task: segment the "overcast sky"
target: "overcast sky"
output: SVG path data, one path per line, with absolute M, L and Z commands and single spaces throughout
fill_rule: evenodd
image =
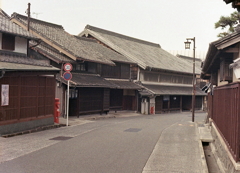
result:
M 172 53 L 173 50 L 180 54 L 186 54 L 184 47 L 184 41 L 188 38 L 196 37 L 196 46 L 197 56 L 203 59 L 203 55 L 208 49 L 209 43 L 218 39 L 216 35 L 222 31 L 214 29 L 214 23 L 218 21 L 221 15 L 227 16 L 236 11 L 231 7 L 231 3 L 227 6 L 223 0 L 0 0 L 1 8 L 10 15 L 14 12 L 25 14 L 28 2 L 31 2 L 31 7 L 32 17 L 49 22 L 62 25 L 67 32 L 76 35 L 80 33 L 87 24 L 129 36 L 156 43 L 160 44 L 163 49 Z

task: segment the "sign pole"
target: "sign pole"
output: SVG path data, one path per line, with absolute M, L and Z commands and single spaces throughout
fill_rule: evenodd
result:
M 67 117 L 66 126 L 68 126 L 69 114 L 69 81 L 71 80 L 72 76 L 73 75 L 69 72 L 72 70 L 72 65 L 70 63 L 66 63 L 65 65 L 64 63 L 64 67 L 63 65 L 65 73 L 63 74 L 63 78 L 68 81 L 67 84 L 67 99 L 66 97 L 67 101 L 67 106 L 66 111 Z
M 69 81 L 68 79 L 67 92 L 67 119 L 66 126 L 68 126 L 69 112 Z

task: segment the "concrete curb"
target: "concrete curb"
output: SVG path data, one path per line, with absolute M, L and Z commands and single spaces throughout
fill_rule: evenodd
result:
M 41 131 L 53 129 L 62 127 L 66 126 L 63 124 L 53 124 L 55 125 L 43 126 L 42 126 L 35 128 L 27 130 L 14 133 L 2 135 L 1 137 L 8 138 L 8 137 L 12 137 L 16 136 L 21 135 L 32 133 L 38 132 Z
M 202 165 L 202 173 L 206 173 L 210 172 L 208 170 L 208 168 L 204 152 L 201 139 L 200 137 L 199 128 L 198 130 L 198 125 L 196 122 L 195 125 L 198 141 L 200 154 Z

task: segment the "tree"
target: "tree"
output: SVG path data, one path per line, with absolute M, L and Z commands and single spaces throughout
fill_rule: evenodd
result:
M 234 32 L 235 27 L 240 23 L 239 20 L 240 22 L 240 14 L 236 11 L 234 12 L 229 16 L 221 16 L 218 22 L 215 23 L 215 29 L 220 28 L 220 26 L 222 30 L 228 27 L 228 28 L 227 32 L 223 32 L 218 34 L 217 36 L 221 38 L 226 36 Z

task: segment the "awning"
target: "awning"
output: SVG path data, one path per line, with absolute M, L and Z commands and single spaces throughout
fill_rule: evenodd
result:
M 102 88 L 121 89 L 134 89 L 138 90 L 143 88 L 145 87 L 135 84 L 135 83 L 128 80 L 122 79 L 105 79 L 101 77 L 101 76 L 97 74 L 81 73 L 72 73 L 72 78 L 69 83 L 70 83 L 70 86 L 75 87 L 98 87 Z M 67 84 L 67 81 L 65 80 L 58 74 L 57 76 L 57 80 L 58 80 L 66 84 Z
M 125 79 L 106 79 L 106 80 L 114 85 L 115 86 L 111 88 L 120 89 L 131 89 L 138 90 L 142 88 L 144 88 L 144 87 L 137 84 L 135 84 L 135 83 Z
M 140 91 L 140 93 L 142 96 L 157 95 L 192 95 L 193 89 L 192 87 L 176 86 L 171 86 L 153 85 L 148 85 L 144 84 L 145 89 L 142 91 Z M 200 96 L 206 95 L 206 93 L 202 91 L 201 90 L 201 89 L 196 86 L 196 91 L 195 95 Z
M 0 62 L 0 69 L 2 69 L 6 71 L 60 71 L 60 69 L 50 66 L 42 66 L 34 65 L 24 64 L 14 63 L 4 62 Z
M 114 84 L 111 83 L 106 80 L 98 75 L 98 74 L 79 73 L 78 73 L 72 73 L 72 78 L 69 82 L 71 87 L 92 87 L 109 88 L 114 87 Z M 57 76 L 57 80 L 58 80 L 66 84 L 67 84 L 67 81 L 65 80 L 58 74 Z

